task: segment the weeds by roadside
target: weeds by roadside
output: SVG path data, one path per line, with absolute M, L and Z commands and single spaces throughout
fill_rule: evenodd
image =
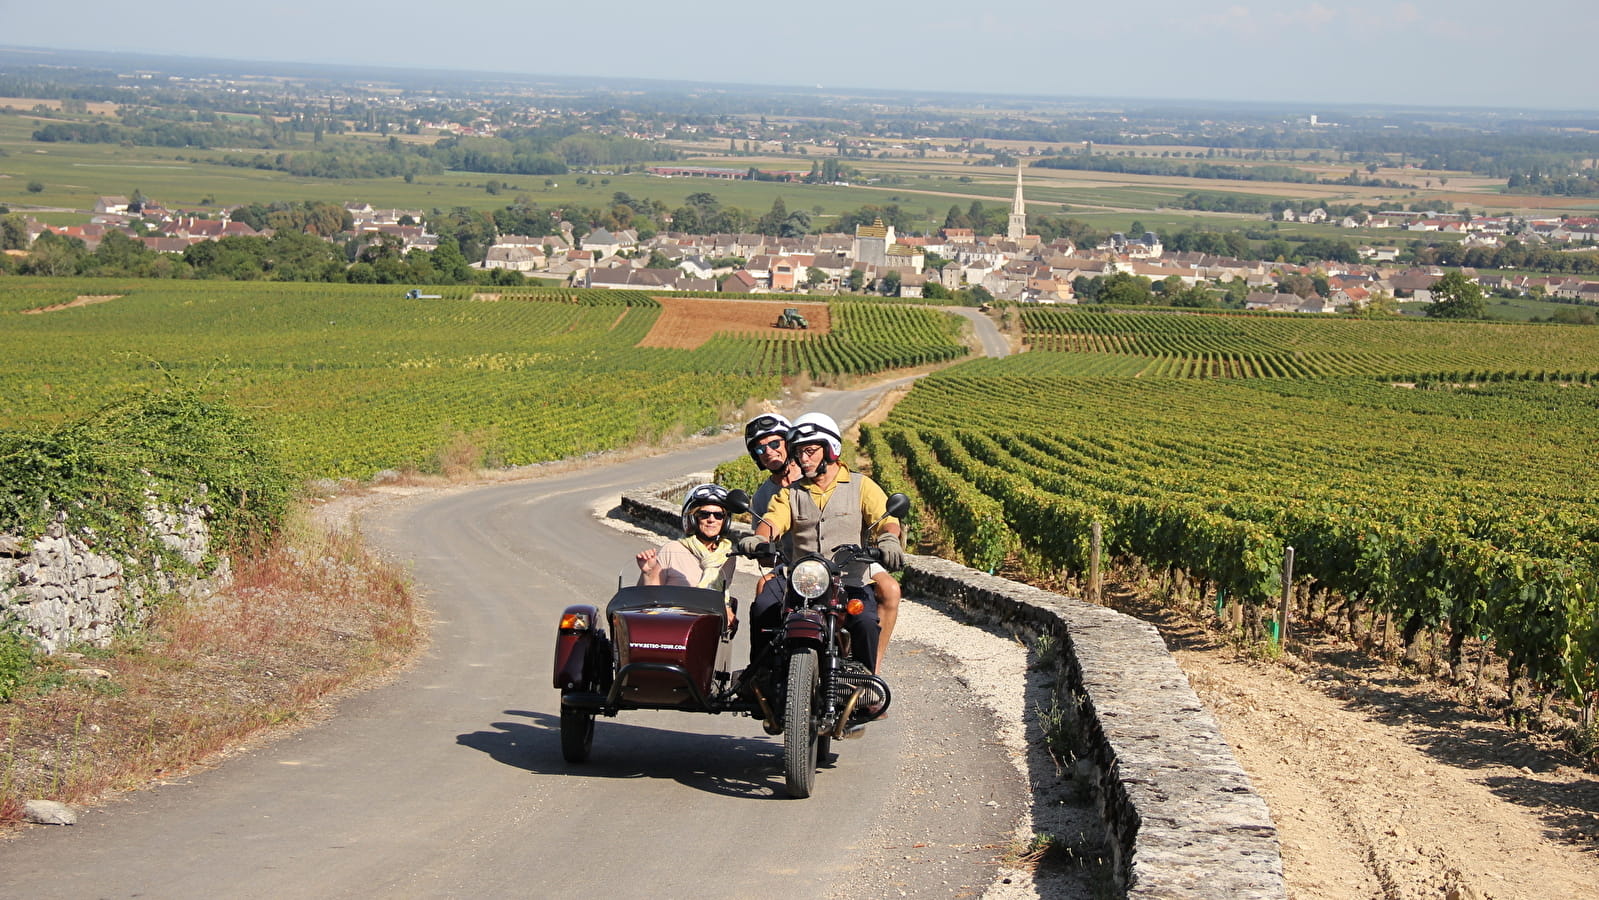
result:
M 388 670 L 411 655 L 422 638 L 414 594 L 405 576 L 370 553 L 355 533 L 319 530 L 303 515 L 295 515 L 275 543 L 253 559 L 237 561 L 231 588 L 208 598 L 165 604 L 145 634 L 123 636 L 107 650 L 89 649 L 33 659 L 7 702 L 0 703 L 0 825 L 17 822 L 23 799 L 39 798 L 82 804 L 108 792 L 136 788 L 155 778 L 202 764 L 265 729 L 310 719 L 318 700 L 358 679 Z

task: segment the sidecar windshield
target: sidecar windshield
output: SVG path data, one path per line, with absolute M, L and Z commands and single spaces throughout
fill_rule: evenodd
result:
M 619 611 L 666 607 L 687 609 L 695 612 L 720 615 L 724 612 L 726 602 L 722 593 L 714 590 L 677 585 L 644 585 L 622 587 L 609 602 L 606 609 L 607 618 Z

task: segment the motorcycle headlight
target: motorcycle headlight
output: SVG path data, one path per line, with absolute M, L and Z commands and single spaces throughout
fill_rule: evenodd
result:
M 819 560 L 811 559 L 803 561 L 794 567 L 791 574 L 791 584 L 795 592 L 806 599 L 814 599 L 825 593 L 831 581 L 826 564 Z

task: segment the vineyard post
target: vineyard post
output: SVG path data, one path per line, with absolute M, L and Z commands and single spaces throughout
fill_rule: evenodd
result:
M 1091 542 L 1089 568 L 1089 598 L 1091 602 L 1097 603 L 1101 601 L 1100 567 L 1102 540 L 1102 527 L 1100 522 L 1096 521 L 1091 524 Z
M 1287 650 L 1289 636 L 1289 628 L 1290 608 L 1292 593 L 1292 582 L 1294 566 L 1294 548 L 1290 546 L 1285 548 L 1285 552 L 1282 583 L 1282 596 L 1279 614 L 1279 645 L 1282 649 Z

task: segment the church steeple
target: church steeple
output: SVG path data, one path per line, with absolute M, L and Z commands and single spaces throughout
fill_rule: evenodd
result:
M 1021 166 L 1018 166 L 1015 193 L 1012 209 L 1008 219 L 1007 238 L 1013 242 L 1020 242 L 1026 237 L 1026 217 L 1025 202 L 1023 197 L 1022 174 Z

